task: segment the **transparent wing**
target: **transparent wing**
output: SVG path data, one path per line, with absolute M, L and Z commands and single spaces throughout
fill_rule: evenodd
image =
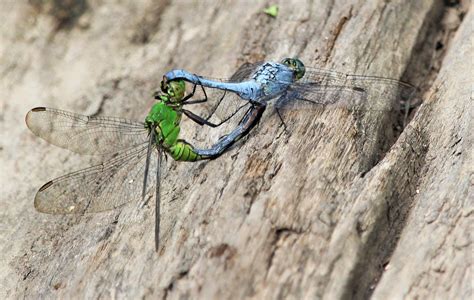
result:
M 409 84 L 393 79 L 373 76 L 355 75 L 346 74 L 338 72 L 313 68 L 307 68 L 305 76 L 300 80 L 290 85 L 287 92 L 277 101 L 276 106 L 279 109 L 308 109 L 325 107 L 332 108 L 338 107 L 354 111 L 366 111 L 370 110 L 385 111 L 397 111 L 408 110 L 414 102 L 416 88 Z
M 40 212 L 55 214 L 64 214 L 98 212 L 113 209 L 121 206 L 131 201 L 137 200 L 141 198 L 146 155 L 148 144 L 145 142 L 132 149 L 125 151 L 106 161 L 101 164 L 65 175 L 48 182 L 40 188 L 35 197 L 34 206 Z M 150 172 L 149 177 L 150 182 L 156 181 L 156 172 Z M 150 168 L 156 168 L 158 163 L 154 160 L 150 160 Z
M 240 66 L 237 70 L 227 81 L 230 82 L 241 82 L 250 79 L 254 73 L 256 69 L 264 63 L 265 62 L 259 61 L 261 62 L 251 63 L 245 63 Z
M 410 84 L 394 79 L 374 76 L 356 75 L 347 74 L 339 72 L 314 68 L 307 68 L 305 75 L 298 83 L 316 83 L 322 86 L 341 86 L 353 88 L 358 88 L 364 90 L 367 95 L 367 101 L 371 101 L 367 109 L 383 110 L 390 109 L 399 109 L 412 104 L 416 95 L 416 88 Z
M 28 128 L 36 135 L 52 144 L 80 154 L 90 154 L 94 155 L 116 153 L 124 149 L 130 149 L 148 140 L 148 132 L 143 123 L 130 121 L 125 119 L 110 117 L 90 117 L 56 109 L 39 107 L 29 111 L 25 118 Z
M 340 86 L 324 86 L 314 83 L 295 83 L 288 88 L 287 92 L 276 101 L 275 106 L 278 110 L 301 110 L 314 109 L 326 107 L 338 107 L 352 109 L 359 109 L 367 103 L 367 95 L 366 91 L 360 88 Z

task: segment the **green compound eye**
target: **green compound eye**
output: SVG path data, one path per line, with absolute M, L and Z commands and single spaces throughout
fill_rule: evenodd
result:
M 294 59 L 296 75 L 297 79 L 301 79 L 304 76 L 305 72 L 305 67 L 302 61 L 298 59 Z
M 297 80 L 302 78 L 304 76 L 305 72 L 305 67 L 303 63 L 299 59 L 295 58 L 286 58 L 282 60 L 282 64 L 286 65 L 291 69 L 294 71 L 295 76 Z

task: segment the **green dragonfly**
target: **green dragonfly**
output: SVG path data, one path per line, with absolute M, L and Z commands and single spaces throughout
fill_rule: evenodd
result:
M 43 185 L 36 194 L 34 204 L 37 211 L 52 214 L 78 214 L 104 211 L 117 208 L 141 196 L 144 205 L 149 181 L 156 180 L 155 245 L 157 251 L 159 246 L 160 216 L 160 169 L 162 158 L 165 153 L 177 161 L 193 162 L 216 157 L 197 154 L 192 145 L 179 138 L 181 116 L 184 114 L 200 125 L 216 126 L 188 110 L 184 109 L 184 105 L 200 103 L 204 100 L 189 100 L 197 87 L 194 85 L 193 93 L 185 97 L 185 82 L 178 80 L 162 86 L 162 93 L 154 93 L 157 100 L 142 123 L 114 117 L 86 116 L 51 108 L 40 107 L 34 108 L 28 112 L 25 119 L 28 127 L 34 134 L 52 144 L 79 154 L 98 155 L 109 157 L 109 159 L 97 165 L 68 174 L 52 180 Z M 143 175 L 143 180 L 137 179 Z M 155 172 L 148 171 L 155 168 Z

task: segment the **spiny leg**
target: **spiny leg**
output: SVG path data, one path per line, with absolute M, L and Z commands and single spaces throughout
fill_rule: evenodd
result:
M 241 106 L 229 116 L 223 120 L 219 123 L 216 125 L 219 126 L 227 122 L 232 118 L 243 108 L 249 105 L 251 105 L 250 102 L 247 102 Z M 249 111 L 251 108 L 252 107 L 249 107 Z
M 217 103 L 216 107 L 215 105 L 214 107 L 210 114 L 206 119 L 208 120 L 213 116 L 217 109 L 221 104 L 222 101 L 226 95 L 227 91 L 224 91 L 224 93 Z
M 192 120 L 201 126 L 206 125 L 214 128 L 220 126 L 228 121 L 233 117 L 244 107 L 250 103 L 246 103 L 238 108 L 237 110 L 228 117 L 220 122 L 216 124 L 209 121 L 209 120 L 214 114 L 224 98 L 227 92 L 228 91 L 224 91 L 224 93 L 220 99 L 218 100 L 217 104 L 214 108 L 211 113 L 208 117 L 204 119 L 204 118 L 188 110 L 183 109 L 183 113 Z M 204 87 L 200 85 L 203 91 L 205 98 L 197 100 L 187 101 L 183 103 L 184 105 L 191 104 L 202 103 L 208 100 L 207 94 Z M 195 83 L 193 91 L 190 95 L 192 95 L 195 93 L 196 85 Z M 186 100 L 190 98 L 189 95 L 186 97 Z
M 214 123 L 208 121 L 200 116 L 195 114 L 192 112 L 188 110 L 182 109 L 183 113 L 189 118 L 196 123 L 201 126 L 206 125 L 214 128 L 219 126 L 223 123 L 218 124 L 214 124 Z
M 195 82 L 193 89 L 193 91 L 182 100 L 184 106 L 185 105 L 203 103 L 207 101 L 208 97 L 205 89 L 203 85 L 202 85 L 199 80 L 197 84 Z M 187 101 L 195 94 L 196 86 L 198 85 L 200 85 L 204 95 L 204 99 L 202 99 Z M 227 91 L 225 90 L 221 98 L 220 98 L 210 114 L 206 119 L 207 122 L 214 114 L 224 98 L 225 98 Z
M 183 105 L 187 105 L 191 104 L 202 103 L 206 102 L 208 99 L 207 93 L 206 92 L 203 86 L 199 82 L 194 84 L 192 92 L 188 95 L 183 98 L 182 101 Z M 204 99 L 193 100 L 189 101 L 188 100 L 194 96 L 196 89 L 196 88 L 198 84 L 199 84 L 202 90 L 204 95 Z
M 226 134 L 220 137 L 217 142 L 213 148 L 217 148 L 222 147 L 219 145 L 222 145 L 228 137 L 234 133 L 234 134 L 243 128 L 243 124 L 245 123 L 245 120 L 250 111 L 252 110 L 253 106 L 249 107 L 244 115 L 239 122 L 236 129 L 234 129 L 234 131 L 229 134 Z M 245 104 L 240 107 L 233 115 L 226 119 L 228 120 L 229 119 L 236 114 L 236 112 L 237 112 L 245 106 L 248 104 Z
M 287 133 L 289 133 L 287 129 L 287 126 L 281 114 L 279 109 L 276 106 L 275 109 L 280 120 L 284 128 L 285 133 L 289 134 Z
M 192 104 L 193 101 L 188 101 L 188 99 L 192 98 L 194 96 L 196 89 L 197 85 L 198 84 L 194 83 L 193 89 L 191 93 L 186 96 L 182 99 L 183 104 L 185 104 L 187 102 L 187 104 Z M 205 98 L 200 100 L 196 100 L 194 101 L 199 101 L 204 102 L 208 100 L 207 96 L 206 92 L 205 92 L 203 87 L 201 86 L 202 90 L 203 89 L 204 96 Z M 199 103 L 201 102 L 196 102 Z
M 267 106 L 251 106 L 247 111 L 244 116 L 241 120 L 238 125 L 233 131 L 228 134 L 221 137 L 216 144 L 215 144 L 209 149 L 194 149 L 195 153 L 209 159 L 213 159 L 218 157 L 228 149 L 236 142 L 245 136 L 250 132 L 252 128 L 256 126 L 261 118 L 266 107 Z
M 207 94 L 204 87 L 200 84 L 202 90 L 204 95 L 204 99 L 201 99 L 189 101 L 187 100 L 194 95 L 196 88 L 197 84 L 194 84 L 194 87 L 192 93 L 187 96 L 183 99 L 183 105 L 185 105 L 201 103 L 207 102 L 208 98 Z M 205 120 L 208 121 L 214 114 L 224 98 L 227 92 L 228 91 L 224 91 L 224 93 L 221 98 L 220 98 L 210 114 Z
M 193 121 L 202 126 L 205 125 L 215 128 L 220 126 L 228 121 L 233 117 L 244 107 L 248 105 L 249 105 L 249 103 L 245 103 L 245 104 L 241 106 L 233 113 L 228 117 L 220 122 L 216 124 L 208 121 L 208 119 L 205 119 L 198 115 L 197 115 L 190 111 L 184 109 L 182 110 L 185 115 Z
M 197 123 L 197 124 L 201 126 L 206 125 L 212 127 L 217 127 L 221 125 L 222 123 L 218 124 L 214 124 L 214 123 L 208 121 L 210 117 L 209 117 L 205 119 L 202 117 L 188 110 L 182 109 L 183 113 L 193 121 Z M 208 97 L 206 92 L 203 86 L 201 85 L 200 85 L 202 89 L 204 95 L 204 99 L 192 100 L 188 100 L 195 94 L 196 86 L 199 84 L 194 84 L 193 91 L 182 100 L 183 105 L 189 105 L 207 102 L 208 101 Z

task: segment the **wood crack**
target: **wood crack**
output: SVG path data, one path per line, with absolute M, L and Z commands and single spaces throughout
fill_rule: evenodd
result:
M 364 215 L 360 215 L 356 223 L 356 229 L 362 242 L 356 263 L 351 273 L 343 298 L 361 298 L 368 299 L 376 287 L 393 252 L 396 248 L 401 233 L 406 223 L 407 218 L 412 208 L 417 194 L 413 191 L 417 190 L 423 167 L 426 162 L 425 157 L 428 149 L 426 133 L 421 132 L 413 127 L 395 147 L 403 153 L 403 166 L 396 163 L 389 169 L 395 170 L 402 168 L 397 173 L 387 174 L 377 174 L 376 177 L 387 176 L 384 180 L 386 186 L 380 192 L 382 197 L 383 204 L 374 204 L 374 209 L 377 205 L 381 205 L 373 214 L 375 219 L 369 224 L 365 224 L 366 221 Z M 409 145 L 405 145 L 407 140 L 411 140 Z M 362 196 L 371 197 L 363 194 Z
M 326 53 L 323 60 L 322 59 L 323 63 L 326 63 L 329 59 L 339 36 L 344 28 L 346 23 L 352 18 L 352 7 L 351 5 L 347 14 L 341 17 L 336 25 L 332 31 L 331 29 L 331 37 L 329 41 L 327 43 L 325 53 Z

